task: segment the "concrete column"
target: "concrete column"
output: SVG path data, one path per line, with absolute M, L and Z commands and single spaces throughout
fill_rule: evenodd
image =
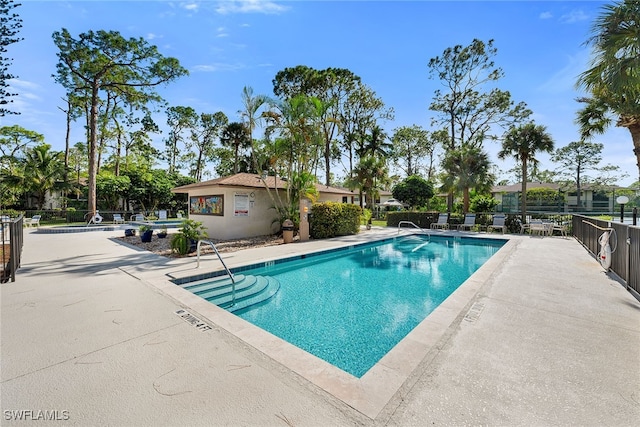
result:
M 300 214 L 299 237 L 299 241 L 308 241 L 310 236 L 309 226 L 309 222 L 310 204 L 311 206 L 310 200 L 301 197 L 299 207 Z

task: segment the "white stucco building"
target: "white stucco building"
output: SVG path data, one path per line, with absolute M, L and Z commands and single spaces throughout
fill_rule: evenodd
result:
M 285 200 L 287 182 L 273 176 L 269 176 L 263 181 L 259 175 L 246 173 L 240 173 L 235 175 L 187 185 L 175 188 L 171 191 L 178 193 L 188 194 L 188 204 L 186 211 L 190 219 L 201 222 L 207 230 L 209 237 L 217 239 L 234 239 L 273 234 L 279 230 L 279 224 L 273 221 L 279 217 L 273 207 L 278 196 Z M 356 194 L 348 190 L 316 184 L 319 194 L 317 202 L 325 202 L 329 201 L 347 203 L 354 203 Z M 265 182 L 269 189 L 265 188 Z

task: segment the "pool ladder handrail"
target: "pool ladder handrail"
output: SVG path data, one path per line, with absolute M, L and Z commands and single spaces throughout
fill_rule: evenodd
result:
M 398 234 L 400 233 L 400 229 L 402 224 L 412 225 L 413 227 L 418 229 L 422 232 L 428 235 L 430 234 L 424 229 L 418 226 L 414 223 L 410 221 L 403 220 L 398 223 Z
M 212 241 L 208 240 L 198 240 L 197 245 L 197 268 L 199 268 L 200 262 L 200 248 L 202 243 L 208 244 L 211 246 L 231 280 L 232 286 L 232 299 L 231 306 L 235 305 L 236 294 L 236 290 L 235 279 L 233 275 L 229 269 L 226 265 L 221 256 L 215 245 Z

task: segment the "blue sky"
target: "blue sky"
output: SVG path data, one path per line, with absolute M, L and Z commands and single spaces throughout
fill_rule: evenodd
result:
M 272 80 L 278 71 L 301 64 L 321 70 L 328 67 L 346 68 L 358 75 L 395 113 L 395 120 L 381 124 L 390 135 L 396 127 L 417 124 L 429 130 L 433 113 L 427 108 L 441 83 L 430 79 L 427 66 L 429 59 L 458 44 L 467 45 L 475 38 L 485 41 L 493 39 L 499 54 L 493 60 L 506 72 L 498 87 L 510 91 L 515 102 L 524 101 L 534 113 L 535 123 L 546 126 L 558 148 L 580 138 L 574 120 L 579 104 L 574 100 L 581 95 L 575 88 L 576 76 L 587 68 L 590 49 L 584 45 L 594 18 L 601 12 L 602 1 L 207 1 L 23 1 L 16 11 L 23 20 L 22 41 L 10 46 L 8 55 L 15 59 L 10 71 L 19 77 L 10 83 L 19 94 L 12 107 L 23 114 L 1 118 L 1 126 L 16 124 L 44 134 L 46 142 L 59 150 L 64 150 L 65 115 L 60 109 L 65 91 L 53 81 L 57 59 L 51 33 L 66 27 L 74 37 L 89 30 L 116 30 L 126 37 L 144 37 L 164 55 L 176 57 L 191 74 L 157 90 L 172 105 L 190 105 L 200 112 L 225 112 L 231 121 L 239 120 L 242 87 L 251 86 L 255 93 L 272 95 Z M 629 176 L 618 183 L 624 186 L 632 183 L 638 175 L 630 135 L 626 129 L 612 127 L 605 135 L 595 137 L 594 141 L 604 143 L 603 162 L 619 165 Z M 487 150 L 500 171 L 512 168 L 514 162 L 497 160 L 498 142 L 486 142 Z M 82 124 L 77 122 L 72 143 L 82 140 Z M 547 155 L 539 155 L 543 168 L 554 169 Z M 159 149 L 163 146 L 161 134 L 154 142 Z

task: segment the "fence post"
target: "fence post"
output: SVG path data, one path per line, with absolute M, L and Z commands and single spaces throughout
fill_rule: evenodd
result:
M 627 228 L 627 237 L 626 239 L 628 260 L 627 258 L 626 281 L 626 289 L 629 290 L 629 283 L 631 279 L 630 273 L 631 271 L 631 238 L 629 235 L 629 228 Z

